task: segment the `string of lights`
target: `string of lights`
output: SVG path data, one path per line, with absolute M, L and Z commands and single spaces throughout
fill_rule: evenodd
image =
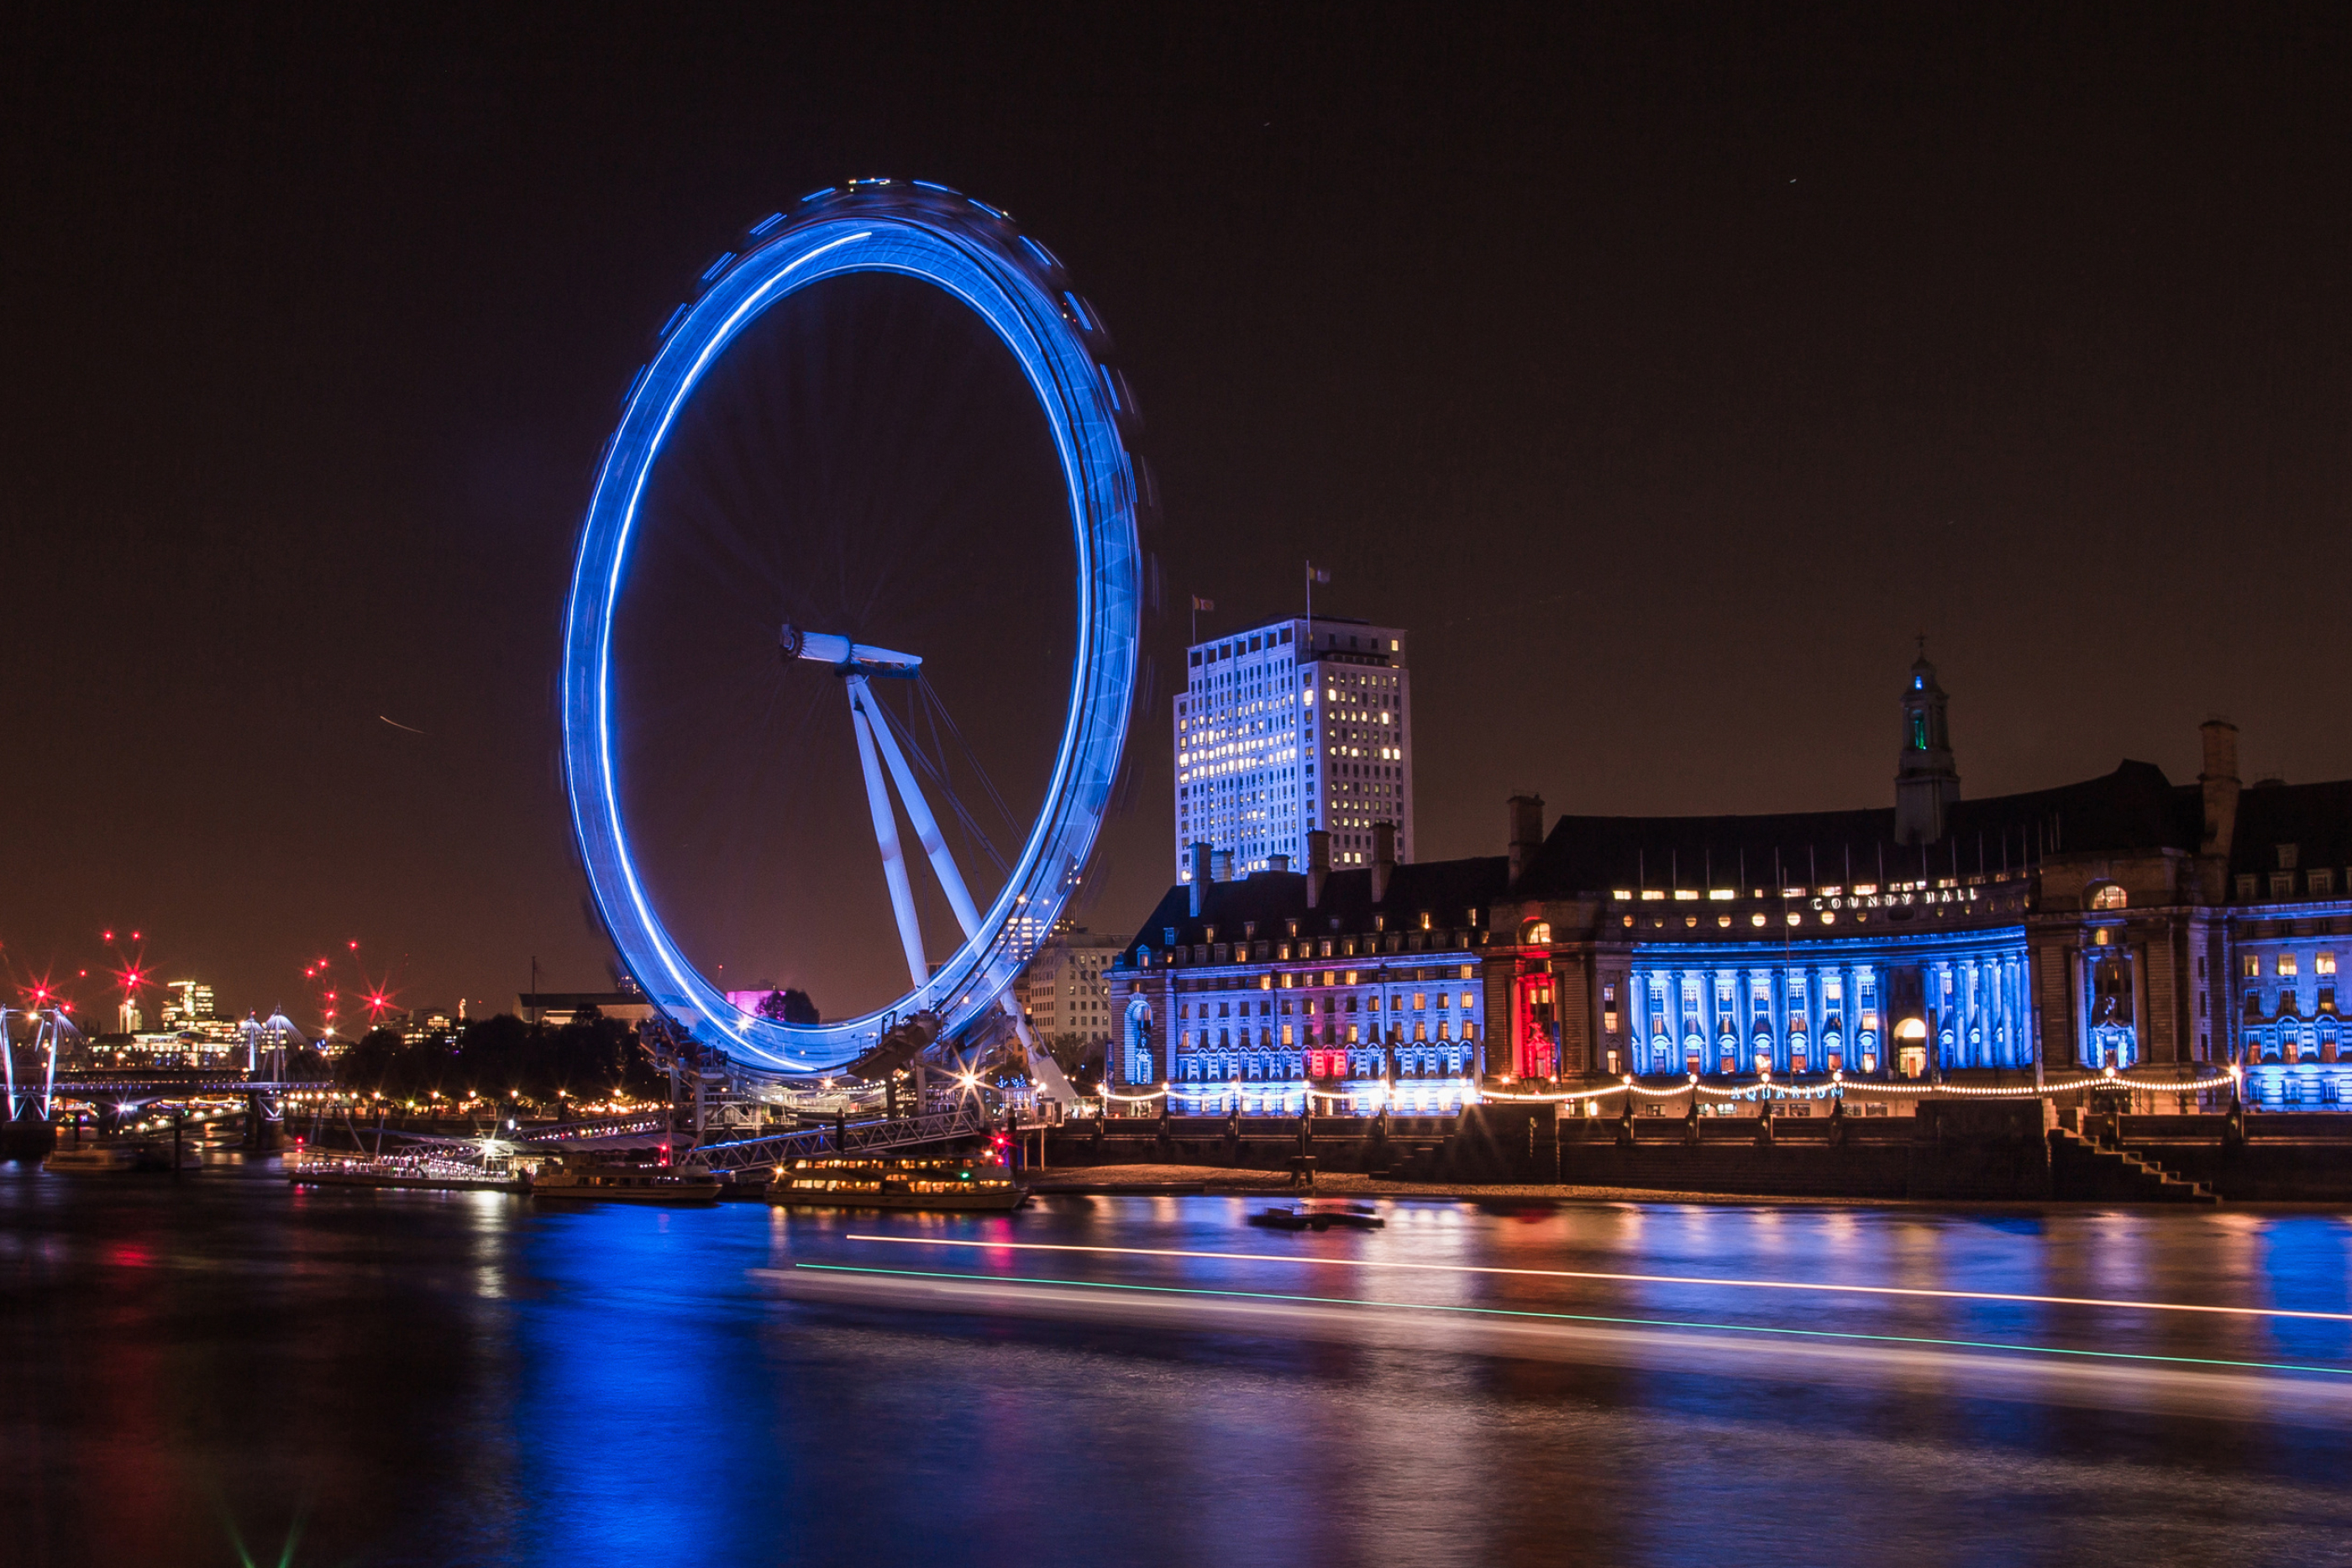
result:
M 1628 1075 L 1622 1082 L 1589 1090 L 1528 1093 L 1487 1089 L 1482 1096 L 1490 1100 L 1526 1103 L 1580 1103 L 1620 1093 L 1655 1099 L 1675 1098 L 1689 1092 L 1719 1100 L 1826 1100 L 1854 1092 L 1919 1096 L 1933 1095 L 2005 1099 L 2053 1098 L 2095 1088 L 2126 1087 L 2152 1092 L 2188 1094 L 2238 1082 L 2242 1069 L 2232 1066 L 2201 1078 L 2149 1080 L 2110 1067 L 2099 1074 L 2038 1085 L 1992 1086 L 1923 1082 L 1890 1083 L 1845 1080 L 1842 1071 L 1832 1073 L 1831 1083 L 1807 1088 L 1770 1083 L 1768 1074 L 1764 1082 L 1737 1088 L 1720 1088 L 1701 1082 L 1695 1073 L 1685 1085 L 1664 1087 L 1641 1084 Z

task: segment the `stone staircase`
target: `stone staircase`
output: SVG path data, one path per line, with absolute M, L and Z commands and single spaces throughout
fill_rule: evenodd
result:
M 2218 1205 L 2221 1199 L 2204 1183 L 2186 1179 L 2128 1150 L 2106 1146 L 2063 1126 L 2050 1130 L 2053 1185 L 2058 1197 L 2129 1202 Z

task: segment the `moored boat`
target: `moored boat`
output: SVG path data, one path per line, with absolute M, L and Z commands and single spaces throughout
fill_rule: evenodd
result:
M 544 1166 L 530 1183 L 533 1197 L 592 1201 L 608 1201 L 657 1204 L 716 1204 L 721 1186 L 716 1175 L 706 1167 L 693 1165 L 668 1166 L 612 1163 L 564 1163 Z
M 775 1172 L 768 1189 L 768 1201 L 780 1206 L 851 1207 L 935 1212 L 1011 1212 L 1026 1201 L 1027 1192 L 1002 1164 L 961 1158 L 913 1159 L 819 1157 L 799 1160 Z
M 433 1155 L 396 1155 L 380 1156 L 329 1154 L 310 1151 L 287 1156 L 284 1172 L 289 1184 L 310 1186 L 348 1186 L 427 1190 L 476 1190 L 522 1192 L 529 1190 L 528 1177 L 509 1168 L 495 1168 Z
M 142 1168 L 141 1151 L 137 1145 L 125 1142 L 100 1142 L 55 1149 L 41 1161 L 41 1169 L 57 1174 L 102 1174 L 134 1171 Z

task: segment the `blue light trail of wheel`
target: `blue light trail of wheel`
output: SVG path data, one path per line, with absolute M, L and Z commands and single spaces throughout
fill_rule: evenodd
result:
M 598 912 L 625 966 L 651 1001 L 695 1039 L 755 1072 L 811 1075 L 839 1068 L 872 1045 L 893 1019 L 930 1011 L 952 1032 L 996 1003 L 1018 967 L 1017 939 L 1050 925 L 1089 854 L 1118 776 L 1139 661 L 1139 563 L 1135 471 L 1120 431 L 1133 416 L 1097 319 L 1072 290 L 1058 262 L 995 208 L 928 183 L 862 181 L 816 193 L 751 229 L 746 251 L 713 264 L 699 298 L 672 318 L 655 359 L 639 373 L 601 462 L 582 533 L 566 615 L 562 703 L 566 780 L 574 831 Z M 934 286 L 976 314 L 1011 353 L 1047 423 L 1076 545 L 1077 634 L 1065 717 L 1041 807 L 998 894 L 983 910 L 972 904 L 866 681 L 908 674 L 923 655 L 860 646 L 827 628 L 779 628 L 783 657 L 831 664 L 847 693 L 878 844 L 909 968 L 909 988 L 888 1006 L 835 1022 L 797 1025 L 741 1009 L 690 962 L 665 926 L 632 847 L 616 765 L 614 627 L 651 475 L 677 422 L 730 343 L 778 303 L 824 280 L 856 274 L 894 275 Z M 885 779 L 893 784 L 963 932 L 961 946 L 936 967 L 924 960 Z

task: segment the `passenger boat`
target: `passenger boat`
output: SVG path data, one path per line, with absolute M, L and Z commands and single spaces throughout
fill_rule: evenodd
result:
M 613 1163 L 565 1163 L 544 1166 L 530 1181 L 530 1191 L 538 1198 L 659 1204 L 715 1204 L 720 1196 L 720 1182 L 708 1167 L 693 1164 L 673 1166 Z
M 44 1171 L 59 1174 L 100 1174 L 134 1171 L 143 1168 L 140 1146 L 132 1143 L 103 1142 L 58 1148 L 45 1157 L 40 1164 Z
M 960 1158 L 910 1159 L 819 1157 L 797 1160 L 775 1172 L 767 1191 L 768 1202 L 781 1206 L 850 1207 L 934 1212 L 1010 1212 L 1024 1204 L 1028 1194 L 1001 1164 Z
M 519 1172 L 428 1155 L 410 1154 L 373 1156 L 298 1150 L 285 1158 L 285 1173 L 289 1184 L 310 1186 L 347 1186 L 430 1190 L 478 1190 L 521 1192 L 529 1190 L 529 1180 Z
M 1325 1202 L 1311 1202 L 1296 1208 L 1268 1208 L 1248 1218 L 1248 1223 L 1255 1227 L 1289 1230 L 1311 1229 L 1320 1231 L 1329 1228 L 1377 1229 L 1384 1228 L 1384 1219 L 1368 1206 Z

